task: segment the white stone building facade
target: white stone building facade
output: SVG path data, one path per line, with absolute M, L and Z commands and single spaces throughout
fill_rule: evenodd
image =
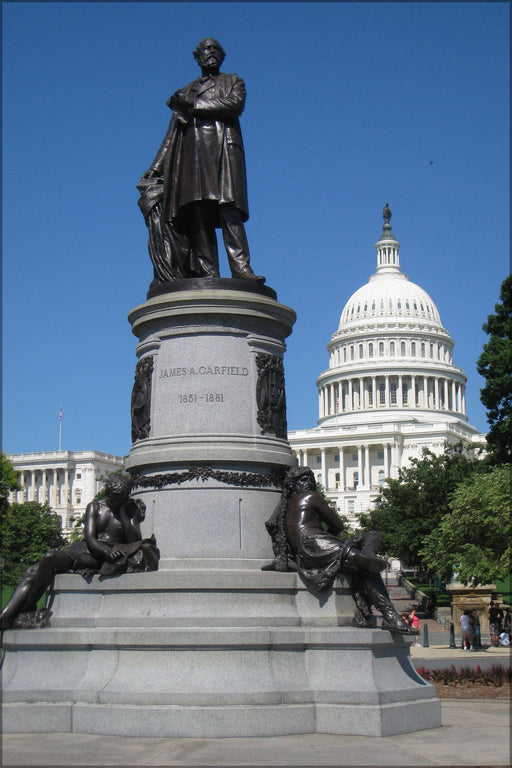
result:
M 390 223 L 391 213 L 386 203 L 382 236 L 375 246 L 377 250 L 377 269 L 367 283 L 351 296 L 342 311 L 339 326 L 328 345 L 329 368 L 320 374 L 317 383 L 319 394 L 319 419 L 316 428 L 289 431 L 288 438 L 299 464 L 310 467 L 339 512 L 356 522 L 356 515 L 371 508 L 387 477 L 397 478 L 399 468 L 406 466 L 411 458 L 420 457 L 424 447 L 441 454 L 445 445 L 461 442 L 483 444 L 486 437 L 468 423 L 465 401 L 466 374 L 452 362 L 454 342 L 442 324 L 437 308 L 428 294 L 401 271 L 399 260 L 400 243 L 394 238 Z
M 38 452 L 7 455 L 8 459 L 19 473 L 20 490 L 10 494 L 10 503 L 21 503 L 28 501 L 46 502 L 62 518 L 62 530 L 65 535 L 70 533 L 76 520 L 84 513 L 87 505 L 101 489 L 103 479 L 109 474 L 124 468 L 124 458 L 96 451 L 71 452 L 63 450 L 51 452 Z

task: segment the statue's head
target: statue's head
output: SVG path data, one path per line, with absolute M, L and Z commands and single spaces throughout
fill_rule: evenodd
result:
M 311 469 L 307 467 L 295 467 L 287 471 L 283 489 L 289 493 L 296 493 L 301 491 L 316 490 L 316 483 L 314 475 Z
M 214 38 L 203 38 L 193 52 L 194 57 L 202 69 L 208 69 L 213 71 L 219 69 L 225 58 L 225 52 L 220 44 Z
M 126 500 L 129 496 L 131 488 L 131 477 L 126 474 L 110 474 L 105 481 L 104 489 L 108 500 L 120 503 Z

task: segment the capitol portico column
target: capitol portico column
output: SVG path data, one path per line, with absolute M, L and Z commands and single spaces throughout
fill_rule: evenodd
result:
M 390 379 L 389 375 L 385 375 L 385 408 L 389 408 L 391 404 L 390 401 Z
M 326 449 L 322 447 L 321 452 L 321 468 L 322 484 L 325 490 L 328 491 L 328 486 L 326 472 Z
M 377 404 L 377 395 L 376 380 L 376 376 L 372 376 L 371 378 L 372 388 L 372 399 L 373 407 L 375 408 Z
M 57 506 L 58 506 L 60 501 L 59 497 L 58 478 L 58 473 L 57 469 L 53 469 L 53 502 L 50 502 Z
M 369 445 L 364 445 L 364 468 L 363 485 L 370 487 L 371 483 L 371 473 L 369 463 Z
M 42 472 L 42 497 L 43 495 L 42 502 L 43 504 L 48 501 L 47 488 L 47 473 L 45 469 Z
M 398 395 L 397 397 L 398 407 L 401 408 L 403 407 L 403 377 L 400 373 L 398 376 Z
M 434 382 L 435 380 L 435 403 L 434 407 L 437 409 L 440 409 L 440 394 L 439 379 L 436 375 Z
M 448 381 L 445 377 L 443 381 L 444 387 L 444 410 L 448 410 L 449 409 L 449 405 L 448 398 L 449 397 L 448 392 Z
M 363 448 L 362 446 L 358 446 L 357 452 L 358 476 L 358 485 L 363 485 L 362 462 L 362 454 Z
M 390 465 L 389 467 L 390 477 L 396 478 L 396 455 L 395 444 L 393 443 L 389 445 L 390 452 Z
M 307 450 L 303 450 L 303 466 L 307 467 L 308 465 L 308 452 Z
M 427 409 L 429 408 L 428 387 L 428 379 L 427 375 L 422 377 L 423 381 L 423 408 Z
M 352 378 L 348 378 L 348 400 L 349 406 L 347 410 L 350 412 L 354 411 L 353 410 L 353 387 Z
M 64 505 L 67 509 L 69 502 L 69 471 L 67 468 L 65 471 L 64 492 Z
M 384 449 L 384 477 L 387 478 L 390 476 L 389 471 L 389 456 L 388 454 L 389 444 L 386 443 L 383 445 Z
M 344 450 L 343 446 L 339 446 L 339 452 L 340 474 L 340 490 L 343 491 L 345 490 L 345 469 L 344 454 Z
M 451 409 L 452 411 L 456 411 L 456 385 L 455 381 L 452 381 L 451 384 L 452 396 Z
M 17 493 L 17 499 L 18 503 L 22 503 L 25 501 L 24 494 L 25 475 L 23 471 L 21 471 L 19 477 L 19 481 L 20 489 Z
M 412 407 L 416 408 L 417 407 L 416 394 L 416 377 L 413 375 L 411 375 L 411 403 Z
M 36 496 L 36 484 L 35 479 L 36 475 L 35 470 L 31 470 L 30 475 L 30 490 L 31 500 L 33 501 L 37 501 Z
M 359 410 L 363 410 L 364 408 L 364 398 L 363 400 L 364 395 L 363 378 L 359 376 Z
M 395 446 L 396 456 L 396 463 L 398 468 L 402 467 L 403 451 L 404 446 L 403 443 L 403 438 L 399 438 L 399 439 Z M 397 476 L 398 474 L 398 469 L 397 471 Z
M 466 403 L 465 390 L 465 386 L 463 385 L 461 386 L 462 392 L 462 406 L 461 411 L 464 415 L 466 412 Z
M 319 392 L 319 418 L 322 418 L 323 416 L 322 394 L 322 389 L 320 387 Z

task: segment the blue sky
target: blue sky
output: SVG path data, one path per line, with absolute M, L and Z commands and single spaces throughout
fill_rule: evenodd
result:
M 3 3 L 3 450 L 10 453 L 58 449 L 59 407 L 63 407 L 62 448 L 73 450 L 94 449 L 124 455 L 130 451 L 130 400 L 135 363 L 135 339 L 126 318 L 129 309 L 143 302 L 152 276 L 145 226 L 137 206 L 136 182 L 150 164 L 171 118 L 165 100 L 199 73 L 191 52 L 201 37 L 216 36 L 228 53 L 223 69 L 244 77 L 248 94 L 242 124 L 246 151 L 250 212 L 247 228 L 253 267 L 299 316 L 285 356 L 289 429 L 315 426 L 318 416 L 317 376 L 328 366 L 326 345 L 336 330 L 344 303 L 374 272 L 383 205 L 389 200 L 394 234 L 401 243 L 401 268 L 431 295 L 455 343 L 454 360 L 468 375 L 467 406 L 470 422 L 485 432 L 486 422 L 475 365 L 486 338 L 480 327 L 494 307 L 509 266 L 509 5 L 505 3 L 251 3 Z M 221 274 L 229 276 L 225 256 L 221 248 Z

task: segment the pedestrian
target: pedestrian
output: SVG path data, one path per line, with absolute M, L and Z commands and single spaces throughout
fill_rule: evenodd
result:
M 475 648 L 481 648 L 481 633 L 480 622 L 478 613 L 475 609 L 471 614 L 470 618 L 472 623 L 473 635 L 473 644 Z
M 492 646 L 499 646 L 499 636 L 501 629 L 501 625 L 503 618 L 503 613 L 500 608 L 498 603 L 491 600 L 488 611 L 489 628 L 491 641 Z
M 437 596 L 435 592 L 431 591 L 427 599 L 425 606 L 425 618 L 434 618 L 434 614 L 437 604 Z
M 508 606 L 505 610 L 503 625 L 503 630 L 508 633 L 509 639 L 512 639 L 512 631 L 511 629 L 512 625 L 511 610 Z
M 419 631 L 420 626 L 418 617 L 417 617 L 415 609 L 412 609 L 408 617 L 408 622 L 413 629 L 417 629 Z
M 465 610 L 460 619 L 462 636 L 462 650 L 473 650 L 473 639 L 470 616 L 470 612 L 467 610 Z

